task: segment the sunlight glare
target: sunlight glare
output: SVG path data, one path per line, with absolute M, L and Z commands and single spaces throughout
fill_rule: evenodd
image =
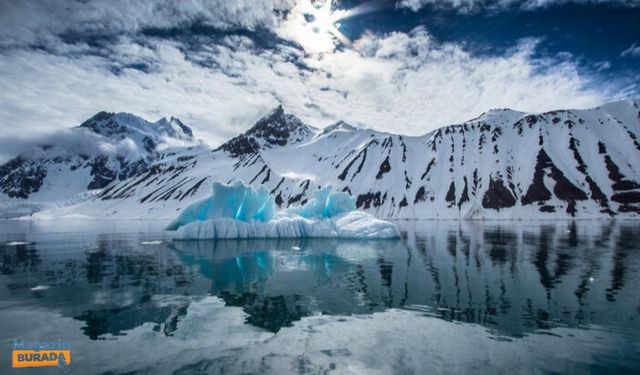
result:
M 303 47 L 306 53 L 313 54 L 320 54 L 333 52 L 339 43 L 350 48 L 351 42 L 339 29 L 339 22 L 355 16 L 371 12 L 382 8 L 385 4 L 379 0 L 372 0 L 347 10 L 341 9 L 333 9 L 334 0 L 300 0 L 292 10 L 291 16 L 279 31 L 283 35 L 296 41 Z

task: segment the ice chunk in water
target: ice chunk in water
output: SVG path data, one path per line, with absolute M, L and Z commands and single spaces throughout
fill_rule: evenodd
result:
M 218 182 L 213 183 L 212 196 L 195 202 L 187 207 L 168 225 L 167 230 L 175 230 L 184 225 L 197 221 L 203 221 L 216 218 L 229 218 L 245 222 L 256 221 L 264 222 L 272 219 L 275 213 L 275 202 L 273 197 L 269 195 L 267 188 L 263 186 L 256 189 L 246 185 L 240 180 L 237 180 L 228 185 Z
M 288 209 L 290 212 L 297 214 L 305 218 L 331 218 L 347 212 L 354 211 L 356 207 L 354 198 L 348 194 L 343 192 L 331 192 L 332 188 L 330 185 L 313 193 L 313 198 L 309 200 L 306 204 L 299 208 Z
M 363 211 L 356 211 L 355 199 L 345 192 L 331 192 L 331 187 L 326 187 L 315 192 L 312 198 L 304 206 L 276 211 L 275 199 L 269 194 L 267 188 L 262 186 L 256 189 L 238 180 L 227 185 L 219 182 L 213 184 L 212 196 L 195 202 L 184 209 L 182 213 L 167 226 L 167 230 L 176 232 L 175 238 L 182 239 L 300 237 L 388 238 L 396 238 L 400 235 L 395 224 L 377 218 Z

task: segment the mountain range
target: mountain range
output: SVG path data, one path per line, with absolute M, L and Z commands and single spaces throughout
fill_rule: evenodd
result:
M 0 210 L 5 217 L 33 214 L 37 217 L 67 216 L 129 218 L 172 218 L 191 201 L 209 196 L 213 182 L 241 179 L 250 184 L 267 186 L 279 206 L 286 207 L 305 203 L 313 191 L 329 184 L 354 196 L 358 207 L 382 218 L 405 219 L 528 219 L 640 217 L 640 100 L 625 100 L 586 110 L 560 110 L 543 113 L 525 113 L 507 109 L 492 110 L 464 123 L 444 127 L 420 136 L 397 135 L 354 126 L 341 121 L 322 129 L 311 126 L 278 106 L 246 131 L 213 150 L 194 138 L 192 130 L 176 118 L 164 119 L 152 123 L 130 114 L 101 112 L 56 138 L 56 142 L 33 147 L 0 167 Z

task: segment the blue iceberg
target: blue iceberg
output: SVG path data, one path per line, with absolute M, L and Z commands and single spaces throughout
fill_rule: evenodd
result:
M 308 237 L 335 238 L 399 238 L 399 231 L 394 223 L 376 218 L 368 213 L 356 210 L 355 199 L 345 192 L 333 192 L 330 186 L 318 190 L 307 203 L 299 207 L 277 210 L 274 198 L 263 185 L 257 188 L 246 185 L 238 179 L 230 184 L 215 182 L 211 196 L 188 205 L 165 229 L 174 232 L 174 239 L 260 238 L 285 238 Z

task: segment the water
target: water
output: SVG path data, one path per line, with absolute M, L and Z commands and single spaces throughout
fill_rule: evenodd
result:
M 172 242 L 162 233 L 160 223 L 144 222 L 5 221 L 0 223 L 0 373 L 10 373 L 12 340 L 65 340 L 72 344 L 72 363 L 65 373 L 303 373 L 595 373 L 640 373 L 640 222 L 479 223 L 435 222 L 402 223 L 401 241 L 283 240 Z M 15 369 L 16 373 L 62 373 L 59 368 Z

